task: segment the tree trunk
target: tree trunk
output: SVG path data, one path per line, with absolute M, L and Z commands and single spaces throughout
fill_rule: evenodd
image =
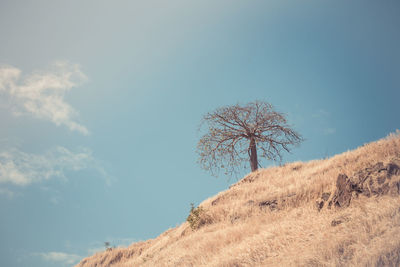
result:
M 250 163 L 252 172 L 256 171 L 258 168 L 257 152 L 256 143 L 254 138 L 250 138 L 249 153 L 250 159 Z

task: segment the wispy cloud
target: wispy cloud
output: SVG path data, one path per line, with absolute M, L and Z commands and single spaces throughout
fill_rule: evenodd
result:
M 316 125 L 319 125 L 318 131 L 324 135 L 332 135 L 336 133 L 336 128 L 332 127 L 331 124 L 331 114 L 330 112 L 323 109 L 320 109 L 316 111 L 310 116 L 315 119 Z
M 330 116 L 330 112 L 327 111 L 323 109 L 319 109 L 319 110 L 313 113 L 312 116 L 312 117 L 317 118 L 325 118 L 329 116 Z
M 13 114 L 18 115 L 29 114 L 37 118 L 51 121 L 57 125 L 64 125 L 72 131 L 77 131 L 85 135 L 89 134 L 88 129 L 84 126 L 76 121 L 79 113 L 65 101 L 65 93 L 74 87 L 78 86 L 87 79 L 81 70 L 79 65 L 65 62 L 57 62 L 48 71 L 37 71 L 24 77 L 21 76 L 21 70 L 11 66 L 0 66 L 0 92 L 7 96 L 12 104 Z
M 0 195 L 4 196 L 10 199 L 14 198 L 15 194 L 16 193 L 6 188 L 0 188 Z
M 45 261 L 51 262 L 64 265 L 70 265 L 78 263 L 79 261 L 82 257 L 78 255 L 74 254 L 70 254 L 62 252 L 47 252 L 45 253 L 34 253 L 33 256 L 39 256 Z
M 334 128 L 325 128 L 323 131 L 325 135 L 329 135 L 334 134 L 336 133 L 336 129 Z
M 92 155 L 92 152 L 86 148 L 82 148 L 78 151 L 74 152 L 60 146 L 50 150 L 43 154 L 35 154 L 23 152 L 17 149 L 13 149 L 6 151 L 0 152 L 0 184 L 12 184 L 16 186 L 25 186 L 33 183 L 58 177 L 61 178 L 65 178 L 65 171 L 77 171 L 85 169 L 95 169 L 109 183 L 109 178 L 106 172 Z

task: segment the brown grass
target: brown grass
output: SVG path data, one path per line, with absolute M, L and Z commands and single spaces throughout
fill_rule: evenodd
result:
M 338 174 L 345 174 L 349 176 L 378 162 L 396 162 L 400 165 L 400 136 L 398 132 L 383 139 L 363 146 L 353 151 L 346 152 L 328 159 L 305 162 L 294 162 L 281 167 L 272 167 L 249 174 L 229 189 L 206 200 L 201 204 L 208 223 L 193 231 L 187 222 L 165 232 L 155 239 L 133 244 L 127 248 L 118 248 L 96 254 L 83 260 L 78 266 L 241 266 L 400 266 L 400 196 L 389 195 L 368 198 L 363 196 L 352 200 L 349 208 L 335 209 L 324 209 L 319 212 L 315 206 L 315 202 L 323 192 L 333 192 Z M 259 203 L 274 200 L 278 203 L 273 207 Z M 339 219 L 342 223 L 332 226 L 334 219 Z M 398 175 L 391 179 L 400 179 Z

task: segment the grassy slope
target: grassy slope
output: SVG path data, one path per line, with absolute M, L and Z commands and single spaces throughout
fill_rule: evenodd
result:
M 247 176 L 229 189 L 204 201 L 201 205 L 205 211 L 203 215 L 205 225 L 193 232 L 187 222 L 165 232 L 155 239 L 133 244 L 127 248 L 118 248 L 96 254 L 83 260 L 78 266 L 269 266 L 273 265 L 290 266 L 296 265 L 327 266 L 354 266 L 399 264 L 400 252 L 400 195 L 387 195 L 369 198 L 362 196 L 352 200 L 349 207 L 340 209 L 323 209 L 319 212 L 316 207 L 315 202 L 322 193 L 334 191 L 336 180 L 339 174 L 343 173 L 349 176 L 378 162 L 395 162 L 400 166 L 400 135 L 392 135 L 384 139 L 363 146 L 353 151 L 346 152 L 328 159 L 311 161 L 306 163 L 296 162 L 280 167 L 274 167 L 260 170 Z M 278 209 L 260 208 L 259 203 L 268 200 L 278 200 Z M 344 222 L 336 226 L 331 225 L 332 219 L 345 218 Z

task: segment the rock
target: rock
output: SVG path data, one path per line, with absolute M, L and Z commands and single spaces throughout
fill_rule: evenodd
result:
M 371 169 L 370 167 L 371 171 L 372 172 L 379 172 L 383 170 L 385 170 L 384 164 L 381 162 L 376 163 Z
M 276 199 L 274 200 L 268 200 L 260 202 L 259 201 L 259 206 L 262 210 L 263 209 L 267 207 L 269 207 L 271 211 L 276 210 L 278 205 L 278 201 Z
M 333 220 L 332 219 L 331 226 L 333 226 L 333 227 L 338 225 L 342 223 L 344 221 L 340 220 L 335 220 L 337 219 Z
M 349 177 L 345 174 L 339 174 L 337 178 L 335 190 L 331 198 L 331 193 L 327 192 L 322 193 L 321 197 L 317 200 L 316 205 L 317 209 L 321 210 L 328 201 L 327 207 L 330 208 L 333 206 L 341 208 L 349 206 L 352 199 L 361 194 L 367 197 L 384 195 L 389 194 L 393 196 L 400 195 L 400 177 L 396 179 L 392 179 L 393 176 L 400 176 L 400 168 L 398 165 L 392 162 L 385 165 L 381 162 L 379 162 L 369 168 L 366 168 L 357 172 L 351 177 Z
M 398 165 L 391 163 L 389 163 L 386 168 L 388 176 L 389 179 L 391 176 L 400 174 L 400 167 Z
M 231 215 L 230 218 L 231 224 L 234 224 L 240 220 L 240 216 L 238 215 Z
M 336 184 L 336 191 L 332 200 L 333 203 L 338 207 L 345 207 L 349 206 L 352 195 L 353 187 L 350 179 L 344 174 L 339 174 Z
M 221 200 L 221 197 L 219 197 L 217 198 L 211 202 L 211 205 L 214 206 L 218 204 Z
M 377 180 L 378 184 L 383 184 L 385 182 L 386 178 L 385 176 L 380 176 L 382 177 L 378 177 Z
M 323 207 L 324 207 L 324 205 L 328 200 L 331 195 L 331 193 L 329 192 L 324 192 L 320 198 L 316 201 L 316 206 L 319 212 Z
M 351 220 L 346 216 L 342 216 L 337 218 L 333 220 L 332 219 L 331 226 L 334 227 L 345 222 L 347 222 Z
M 327 201 L 329 198 L 331 194 L 330 192 L 324 192 L 321 197 L 323 199 L 321 200 Z
M 323 207 L 325 202 L 322 200 L 317 200 L 316 203 L 317 210 L 320 211 Z

